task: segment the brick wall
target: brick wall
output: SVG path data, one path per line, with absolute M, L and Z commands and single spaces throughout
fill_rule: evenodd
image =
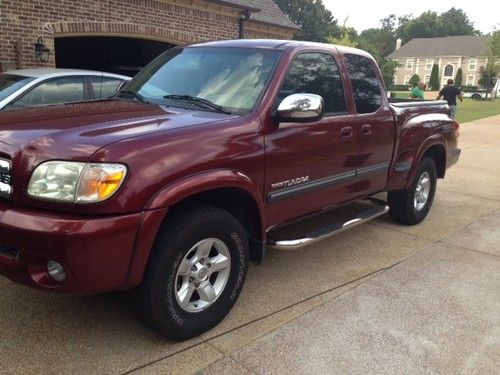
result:
M 68 36 L 99 35 L 137 37 L 157 40 L 175 44 L 184 44 L 206 40 L 238 38 L 240 10 L 214 4 L 199 0 L 84 0 L 79 1 L 67 0 L 0 0 L 0 71 L 16 65 L 20 68 L 43 66 L 51 67 L 55 65 L 54 46 L 54 38 Z M 246 33 L 246 37 L 277 38 L 284 38 L 291 34 L 290 30 L 256 25 Z M 42 64 L 34 58 L 34 45 L 40 35 L 52 52 L 48 62 Z

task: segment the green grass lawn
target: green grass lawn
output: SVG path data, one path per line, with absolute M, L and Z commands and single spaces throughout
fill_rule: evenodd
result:
M 475 101 L 471 99 L 466 98 L 463 102 L 458 102 L 456 119 L 458 123 L 463 123 L 475 120 L 482 118 L 500 114 L 500 99 L 494 99 L 491 101 Z M 409 99 L 409 92 L 396 92 L 396 98 L 403 99 Z
M 462 103 L 458 102 L 456 119 L 458 123 L 463 123 L 486 117 L 495 115 L 500 114 L 500 99 L 495 99 L 491 101 L 475 101 L 471 99 L 465 99 Z

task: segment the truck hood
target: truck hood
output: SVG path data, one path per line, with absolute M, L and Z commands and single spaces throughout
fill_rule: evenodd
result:
M 226 119 L 233 116 L 215 112 L 168 108 L 164 106 L 125 100 L 104 100 L 98 101 L 0 111 L 0 152 L 3 143 L 21 150 L 44 154 L 48 157 L 70 159 L 85 158 L 90 156 L 101 147 L 125 139 L 149 133 L 182 127 L 196 125 Z

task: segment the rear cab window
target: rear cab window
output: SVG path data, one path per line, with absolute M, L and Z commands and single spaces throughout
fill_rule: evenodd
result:
M 324 100 L 325 112 L 326 115 L 346 112 L 346 105 L 342 83 L 338 67 L 333 56 L 327 53 L 311 52 L 304 52 L 295 57 L 291 65 L 277 98 L 277 105 L 288 95 L 299 93 L 319 94 Z
M 382 86 L 377 75 L 372 59 L 364 56 L 352 54 L 345 54 L 348 74 L 351 82 L 356 109 L 359 114 L 374 113 L 382 106 L 383 102 L 382 92 L 383 94 Z

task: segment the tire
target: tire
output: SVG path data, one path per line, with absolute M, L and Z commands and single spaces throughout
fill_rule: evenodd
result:
M 188 208 L 177 213 L 163 224 L 156 238 L 142 284 L 134 293 L 133 306 L 140 320 L 172 340 L 186 340 L 196 336 L 216 326 L 230 311 L 241 291 L 247 273 L 249 254 L 248 240 L 244 228 L 229 212 L 215 207 L 204 206 Z
M 389 214 L 394 221 L 408 225 L 414 225 L 420 223 L 427 215 L 432 205 L 436 189 L 437 179 L 436 165 L 434 160 L 429 157 L 424 157 L 421 162 L 417 170 L 414 180 L 409 188 L 404 190 L 391 192 L 388 193 L 388 202 L 390 207 Z M 424 182 L 428 178 L 428 185 Z
M 481 99 L 481 95 L 477 94 L 473 94 L 471 97 L 472 100 L 479 100 Z

